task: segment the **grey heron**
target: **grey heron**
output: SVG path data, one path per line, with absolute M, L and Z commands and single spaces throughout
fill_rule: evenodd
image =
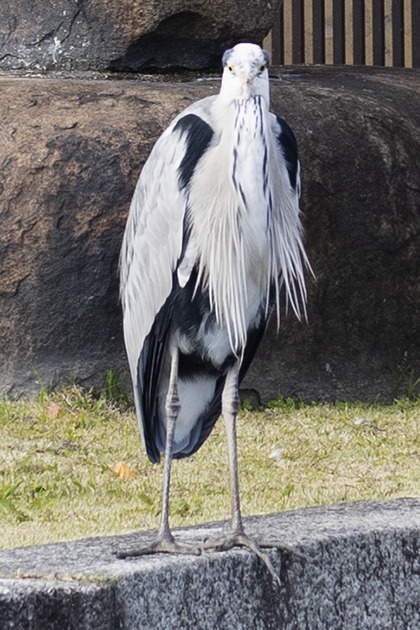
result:
M 240 506 L 237 461 L 236 419 L 239 405 L 238 387 L 253 358 L 273 310 L 279 319 L 282 294 L 298 317 L 305 312 L 306 294 L 304 272 L 309 265 L 304 249 L 299 204 L 300 175 L 295 136 L 286 122 L 269 111 L 268 53 L 255 44 L 242 43 L 225 52 L 220 93 L 198 101 L 179 114 L 158 139 L 140 175 L 132 201 L 121 250 L 120 269 L 125 343 L 129 362 L 140 429 L 149 460 L 157 463 L 165 453 L 163 500 L 160 526 L 156 541 L 148 548 L 119 556 L 158 552 L 200 553 L 202 548 L 225 549 L 238 545 L 249 546 L 264 559 L 259 544 L 245 535 Z M 193 455 L 207 438 L 221 413 L 225 421 L 229 456 L 231 504 L 231 532 L 224 540 L 193 547 L 174 539 L 169 526 L 169 497 L 171 460 Z

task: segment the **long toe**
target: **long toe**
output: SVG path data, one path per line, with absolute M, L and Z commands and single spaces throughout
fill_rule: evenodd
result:
M 262 549 L 262 547 L 274 547 L 278 549 L 279 545 L 268 543 L 270 544 L 260 544 L 259 542 L 243 533 L 231 533 L 225 537 L 213 541 L 209 539 L 202 544 L 202 549 L 206 551 L 213 551 L 217 552 L 230 550 L 236 547 L 243 547 L 247 548 L 257 555 L 257 556 L 267 568 L 274 581 L 277 585 L 281 586 L 281 581 L 275 570 L 270 558 Z
M 131 558 L 162 553 L 173 554 L 201 555 L 201 548 L 197 545 L 177 541 L 173 538 L 163 537 L 165 538 L 158 538 L 148 546 L 140 548 L 117 552 L 116 554 L 117 558 L 122 559 Z

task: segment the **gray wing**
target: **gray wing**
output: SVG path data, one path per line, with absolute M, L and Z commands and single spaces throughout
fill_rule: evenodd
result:
M 280 287 L 284 285 L 287 303 L 291 305 L 298 319 L 302 312 L 306 319 L 306 302 L 307 296 L 304 275 L 305 267 L 313 274 L 312 270 L 303 245 L 303 238 L 299 204 L 300 190 L 300 166 L 298 158 L 297 145 L 293 131 L 283 119 L 271 113 L 271 128 L 274 145 L 272 149 L 275 158 L 271 163 L 271 182 L 270 187 L 272 192 L 271 217 L 269 224 L 269 231 L 273 242 L 270 248 L 272 271 L 272 277 L 279 276 L 280 282 L 275 285 L 275 299 L 278 323 L 280 319 Z
M 159 367 L 152 357 L 145 357 L 143 352 L 150 352 L 151 344 L 144 344 L 151 331 L 156 318 L 173 290 L 174 274 L 181 262 L 178 274 L 186 283 L 194 261 L 189 261 L 186 255 L 185 223 L 188 201 L 188 183 L 198 159 L 205 149 L 199 127 L 211 128 L 205 121 L 209 116 L 209 107 L 214 97 L 210 97 L 196 103 L 178 116 L 157 141 L 140 175 L 131 204 L 120 256 L 120 292 L 123 310 L 124 339 L 132 378 L 139 424 L 144 438 L 145 412 L 139 380 L 138 367 L 141 358 L 141 365 L 155 365 Z M 146 375 L 148 379 L 156 379 L 156 374 Z M 207 133 L 206 144 L 210 141 L 211 134 Z M 162 347 L 153 349 L 161 354 Z
M 145 339 L 153 324 L 155 317 L 167 298 L 172 288 L 172 276 L 182 250 L 183 234 L 183 225 L 186 208 L 185 192 L 179 186 L 178 170 L 185 154 L 185 142 L 169 128 L 160 138 L 154 147 L 140 175 L 132 201 L 123 241 L 120 260 L 120 288 L 124 317 L 124 337 L 133 383 L 136 383 L 137 364 Z

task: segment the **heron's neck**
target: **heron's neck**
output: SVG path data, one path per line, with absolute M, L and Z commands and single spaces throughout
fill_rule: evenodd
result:
M 268 109 L 270 100 L 269 87 L 268 79 L 264 78 L 255 78 L 252 86 L 248 87 L 248 85 L 233 83 L 226 70 L 223 75 L 219 94 L 217 99 L 226 106 L 227 106 L 236 100 L 241 100 L 244 102 L 257 96 L 264 98 Z
M 213 121 L 216 134 L 220 134 L 220 143 L 225 146 L 225 152 L 232 155 L 238 151 L 252 152 L 252 145 L 258 144 L 261 139 L 262 128 L 267 126 L 263 122 L 268 121 L 269 113 L 268 104 L 264 97 L 260 95 L 256 95 L 246 99 L 225 99 L 221 93 L 214 102 L 213 109 Z
M 214 102 L 214 112 L 223 119 L 223 127 L 226 127 L 226 115 L 239 104 L 239 106 L 246 108 L 251 103 L 255 102 L 256 99 L 260 99 L 264 101 L 267 112 L 269 109 L 269 91 L 267 85 L 267 90 L 258 91 L 257 93 L 253 94 L 247 98 L 243 98 L 240 94 L 236 94 L 233 90 L 223 89 L 223 83 L 221 90 Z

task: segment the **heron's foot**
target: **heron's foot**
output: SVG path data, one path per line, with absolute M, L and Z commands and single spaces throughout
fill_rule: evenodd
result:
M 267 568 L 274 581 L 277 585 L 281 586 L 281 582 L 280 578 L 276 572 L 270 558 L 262 549 L 266 547 L 271 548 L 279 548 L 278 544 L 263 541 L 259 542 L 243 533 L 232 533 L 221 539 L 213 541 L 209 540 L 205 541 L 202 545 L 202 549 L 206 551 L 217 551 L 215 552 L 226 551 L 232 549 L 235 547 L 243 547 L 247 548 L 257 555 L 257 556 Z
M 238 546 L 247 548 L 254 552 L 267 568 L 274 581 L 277 585 L 281 586 L 281 581 L 274 568 L 270 558 L 263 550 L 265 548 L 274 548 L 296 556 L 306 561 L 311 562 L 312 560 L 306 556 L 282 543 L 263 540 L 256 540 L 243 533 L 236 533 L 234 532 L 221 539 L 213 541 L 209 540 L 205 541 L 202 545 L 202 549 L 208 551 L 226 551 Z
M 171 554 L 201 555 L 201 547 L 196 545 L 177 541 L 170 535 L 165 536 L 160 536 L 148 546 L 142 548 L 118 552 L 116 554 L 117 558 L 122 559 L 138 557 L 162 553 Z

